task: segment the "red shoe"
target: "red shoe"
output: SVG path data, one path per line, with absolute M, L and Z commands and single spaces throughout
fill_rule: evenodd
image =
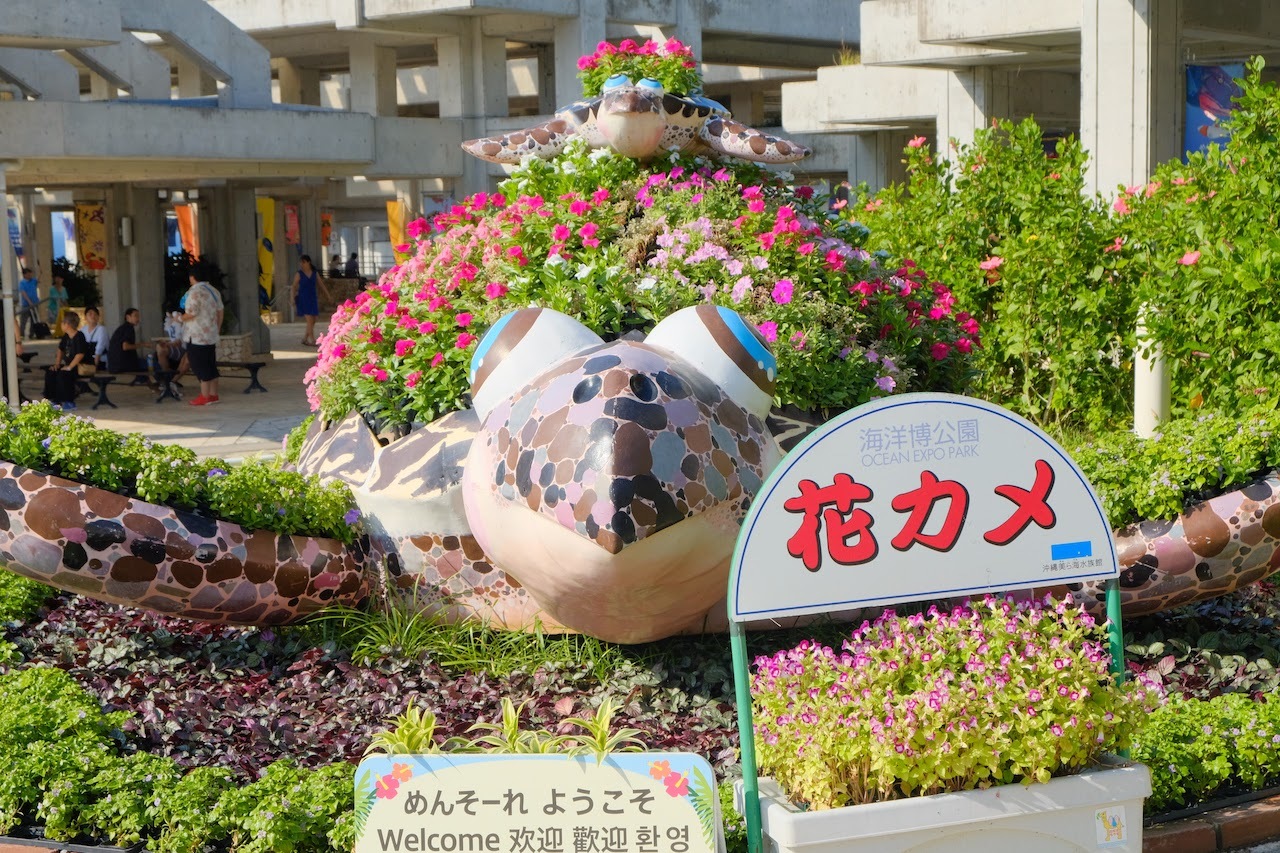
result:
M 189 401 L 189 405 L 194 406 L 202 406 L 207 405 L 214 401 L 203 395 L 198 395 L 194 400 Z
M 219 396 L 213 395 L 206 398 L 206 405 L 217 404 L 220 400 Z

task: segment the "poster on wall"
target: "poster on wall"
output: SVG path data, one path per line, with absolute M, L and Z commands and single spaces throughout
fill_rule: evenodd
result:
M 290 245 L 300 245 L 300 232 L 299 209 L 296 204 L 285 204 L 284 209 L 285 235 L 286 243 Z
M 11 244 L 14 253 L 18 258 L 20 263 L 24 255 L 24 251 L 22 243 L 21 227 L 20 227 L 17 210 L 13 208 L 8 208 L 7 213 L 8 227 Z
M 325 212 L 320 214 L 321 228 L 321 244 L 326 247 L 330 245 L 333 225 L 333 212 Z
M 105 205 L 100 202 L 75 203 L 77 246 L 81 264 L 90 270 L 97 271 L 107 269 L 108 265 L 106 242 Z
M 1224 148 L 1230 137 L 1230 133 L 1221 123 L 1230 116 L 1233 106 L 1233 99 L 1242 95 L 1237 81 L 1245 74 L 1242 62 L 1223 65 L 1188 65 L 1186 71 L 1187 110 L 1184 137 L 1184 158 L 1191 153 L 1205 151 L 1212 143 Z
M 388 200 L 386 205 L 389 235 L 392 248 L 397 263 L 401 263 L 411 256 L 411 247 L 407 242 L 405 226 L 406 226 L 406 213 L 405 206 L 401 200 Z

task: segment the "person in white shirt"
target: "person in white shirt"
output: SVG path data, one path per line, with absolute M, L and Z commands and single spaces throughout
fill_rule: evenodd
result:
M 88 307 L 85 311 L 85 324 L 81 330 L 91 348 L 91 361 L 100 369 L 105 369 L 110 337 L 104 326 L 100 325 L 100 311 L 95 307 Z

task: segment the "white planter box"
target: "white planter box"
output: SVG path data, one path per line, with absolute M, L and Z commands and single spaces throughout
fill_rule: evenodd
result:
M 760 779 L 764 849 L 770 853 L 992 853 L 1074 853 L 1097 850 L 1142 853 L 1142 801 L 1151 791 L 1149 768 L 1139 764 L 1120 764 L 1038 784 L 1000 786 L 985 790 L 943 794 L 814 812 L 801 812 L 787 800 L 773 779 Z M 735 785 L 735 803 L 742 808 L 742 781 Z

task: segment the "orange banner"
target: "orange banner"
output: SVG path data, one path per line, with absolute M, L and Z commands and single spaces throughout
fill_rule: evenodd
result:
M 294 204 L 286 204 L 284 207 L 285 225 L 285 238 L 287 244 L 295 245 L 299 245 L 301 241 L 299 211 L 298 205 Z
M 183 250 L 194 258 L 200 257 L 200 247 L 198 230 L 196 226 L 198 212 L 195 204 L 176 204 L 174 208 Z
M 99 202 L 75 203 L 76 232 L 79 260 L 88 269 L 96 271 L 108 268 L 105 219 L 105 205 Z
M 333 213 L 321 213 L 321 244 L 329 247 L 333 225 Z

